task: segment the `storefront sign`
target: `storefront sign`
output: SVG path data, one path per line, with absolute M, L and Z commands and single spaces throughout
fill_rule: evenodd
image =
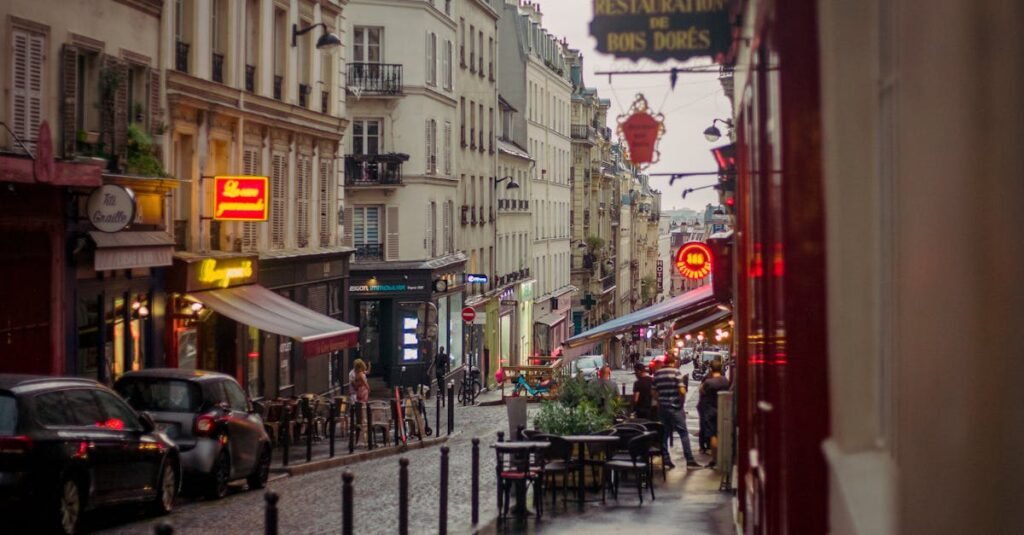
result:
M 487 284 L 489 280 L 487 274 L 465 274 L 465 283 L 470 284 Z
M 711 271 L 712 254 L 710 249 L 704 242 L 686 242 L 678 251 L 676 255 L 676 267 L 680 274 L 686 279 L 697 280 L 705 278 Z
M 716 57 L 727 52 L 731 45 L 731 29 L 729 23 L 729 0 L 594 0 L 593 5 L 594 18 L 590 24 L 590 34 L 596 38 L 598 51 L 618 57 L 635 60 L 649 59 L 661 62 L 671 59 L 680 61 L 695 57 Z
M 173 265 L 168 276 L 168 287 L 176 292 L 185 293 L 244 285 L 257 282 L 259 270 L 257 256 L 239 256 L 237 257 L 209 257 L 188 259 L 174 258 Z
M 638 94 L 629 112 L 625 115 L 618 116 L 618 131 L 621 137 L 625 138 L 628 150 L 627 157 L 633 164 L 644 167 L 658 161 L 659 153 L 656 149 L 659 140 L 665 131 L 663 114 L 652 114 L 645 98 L 642 94 Z
M 351 292 L 367 292 L 376 293 L 395 292 L 418 291 L 422 291 L 425 289 L 424 285 L 390 284 L 368 284 L 364 285 L 350 285 L 349 290 Z
M 200 283 L 211 284 L 224 288 L 244 282 L 252 282 L 255 272 L 252 260 L 229 261 L 207 258 L 200 262 L 197 278 Z
M 657 292 L 660 293 L 663 291 L 664 271 L 664 265 L 663 260 L 658 259 L 656 266 L 656 284 Z
M 129 226 L 135 220 L 136 204 L 134 195 L 130 189 L 118 185 L 108 184 L 95 189 L 90 195 L 87 202 L 87 213 L 90 221 L 95 228 L 103 232 L 118 232 Z
M 252 176 L 217 176 L 214 180 L 214 219 L 224 221 L 266 221 L 268 217 L 269 198 L 268 191 L 268 178 Z

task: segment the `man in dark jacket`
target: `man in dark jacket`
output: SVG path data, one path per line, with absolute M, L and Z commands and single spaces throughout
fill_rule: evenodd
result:
M 445 376 L 447 375 L 450 363 L 449 357 L 445 352 L 445 348 L 441 345 L 434 360 L 434 371 L 438 385 L 437 390 L 439 399 L 442 399 L 444 395 L 445 385 Z

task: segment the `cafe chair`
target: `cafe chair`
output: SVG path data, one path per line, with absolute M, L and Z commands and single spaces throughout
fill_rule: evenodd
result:
M 613 496 L 617 501 L 619 485 L 623 474 L 635 474 L 637 489 L 641 507 L 643 503 L 643 485 L 646 484 L 650 492 L 651 500 L 655 499 L 650 467 L 648 460 L 650 442 L 656 438 L 656 434 L 652 432 L 647 432 L 629 439 L 627 448 L 629 459 L 610 459 L 604 463 L 605 483 L 602 489 L 602 502 L 604 502 L 607 488 L 611 487 Z
M 551 489 L 551 504 L 553 508 L 556 502 L 555 483 L 556 478 L 560 478 L 563 506 L 566 504 L 567 489 L 574 487 L 577 472 L 578 464 L 573 458 L 572 454 L 573 450 L 572 444 L 560 436 L 548 434 L 537 434 L 528 440 L 545 441 L 551 444 L 544 452 L 545 464 L 545 480 L 544 489 Z M 573 481 L 569 482 L 570 476 Z
M 497 501 L 499 520 L 503 520 L 508 517 L 512 488 L 517 485 L 525 485 L 521 495 L 525 497 L 531 485 L 534 489 L 534 505 L 537 520 L 541 519 L 543 511 L 543 482 L 547 473 L 544 458 L 540 453 L 520 455 L 514 452 L 496 449 L 496 463 Z

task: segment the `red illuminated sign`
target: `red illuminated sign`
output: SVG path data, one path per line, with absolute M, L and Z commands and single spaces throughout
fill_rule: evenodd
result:
M 711 270 L 712 254 L 710 249 L 704 242 L 689 242 L 681 246 L 676 255 L 675 265 L 680 274 L 685 278 L 693 280 L 703 279 L 709 275 Z
M 217 176 L 214 180 L 214 210 L 213 219 L 223 221 L 266 221 L 268 217 L 269 199 L 268 178 L 256 176 Z
M 618 120 L 618 131 L 625 140 L 628 148 L 627 157 L 633 164 L 644 167 L 658 161 L 659 153 L 656 149 L 658 141 L 665 130 L 662 114 L 652 114 L 644 96 L 638 94 L 631 108 L 628 116 L 620 116 Z

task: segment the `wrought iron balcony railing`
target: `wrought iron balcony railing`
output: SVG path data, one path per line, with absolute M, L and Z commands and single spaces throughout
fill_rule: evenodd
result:
M 350 91 L 370 95 L 401 95 L 403 90 L 403 65 L 399 64 L 367 63 L 350 63 L 346 66 L 348 70 L 347 85 Z
M 368 244 L 357 244 L 355 246 L 355 257 L 356 261 L 377 260 L 383 260 L 383 253 L 384 247 L 382 243 Z
M 256 66 L 247 64 L 245 74 L 245 90 L 251 92 L 255 91 L 255 82 Z
M 375 186 L 382 185 L 389 186 L 402 184 L 402 163 L 410 158 L 406 154 L 391 153 L 375 155 L 345 155 L 345 186 Z
M 214 82 L 223 83 L 224 81 L 223 73 L 224 61 L 224 54 L 214 53 L 212 55 L 212 79 Z
M 177 70 L 183 72 L 188 72 L 189 54 L 190 44 L 180 41 L 176 41 L 176 53 L 175 57 L 176 61 L 175 65 Z
M 273 81 L 273 98 L 281 101 L 282 97 L 283 76 L 275 75 Z

